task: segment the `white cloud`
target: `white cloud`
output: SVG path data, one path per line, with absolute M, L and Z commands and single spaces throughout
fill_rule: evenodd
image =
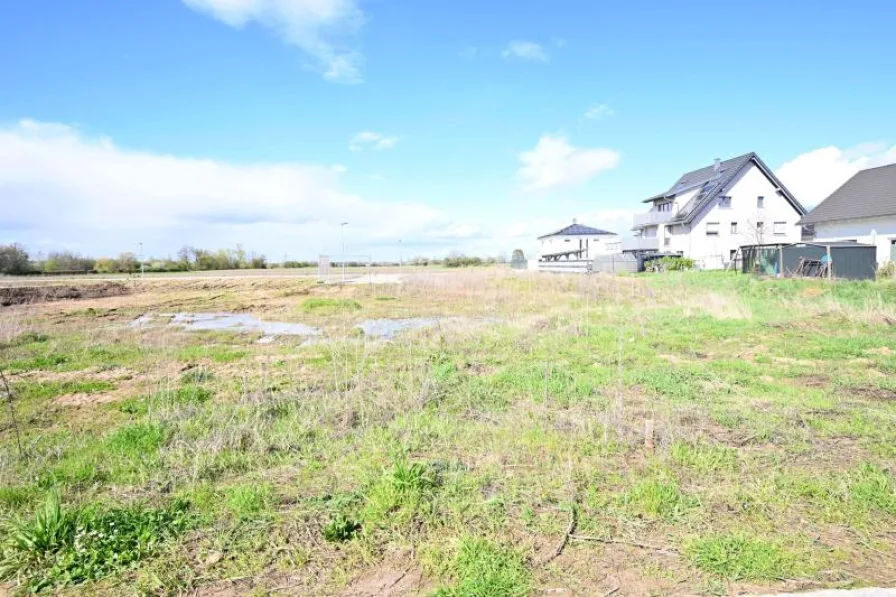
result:
M 351 242 L 358 250 L 414 234 L 449 240 L 456 223 L 444 213 L 423 203 L 370 201 L 341 189 L 341 166 L 286 163 L 241 165 L 120 148 L 109 139 L 88 137 L 67 126 L 26 121 L 0 129 L 0 243 L 19 241 L 33 247 L 47 240 L 50 248 L 69 248 L 91 253 L 116 254 L 144 241 L 148 252 L 170 254 L 185 243 L 214 249 L 242 242 L 246 247 L 276 255 L 286 252 L 308 256 L 335 250 L 339 221 L 350 220 L 352 229 Z
M 379 182 L 386 181 L 387 179 L 384 175 L 378 174 L 371 174 L 369 177 L 371 180 Z
M 588 108 L 585 114 L 585 118 L 593 120 L 600 119 L 612 116 L 616 113 L 613 108 L 606 104 L 597 104 Z
M 620 158 L 619 154 L 611 149 L 599 148 L 577 148 L 571 145 L 566 137 L 561 135 L 542 135 L 534 149 L 520 153 L 519 157 L 522 164 L 518 172 L 525 191 L 534 191 L 583 183 L 602 171 L 616 167 Z
M 896 146 L 888 147 L 884 144 L 873 143 L 860 145 L 849 149 L 843 150 L 835 146 L 830 146 L 814 150 L 800 155 L 780 167 L 776 173 L 779 178 L 805 207 L 815 207 L 860 170 L 872 167 L 896 163 Z
M 182 0 L 186 5 L 196 11 L 207 14 L 232 27 L 242 28 L 252 21 L 272 30 L 286 42 L 300 49 L 313 59 L 315 66 L 327 80 L 345 83 L 356 83 L 361 81 L 360 67 L 363 60 L 362 56 L 347 43 L 364 22 L 364 16 L 355 0 Z
M 26 121 L 0 128 L 0 244 L 20 241 L 32 250 L 72 249 L 96 256 L 138 250 L 137 243 L 143 241 L 146 254 L 158 256 L 172 255 L 184 244 L 213 249 L 239 244 L 277 259 L 287 252 L 291 258 L 313 259 L 316 255 L 339 252 L 339 221 L 351 222 L 346 230 L 347 252 L 373 255 L 375 259 L 397 259 L 400 238 L 407 258 L 410 254 L 443 255 L 452 249 L 482 255 L 522 247 L 530 256 L 536 245 L 535 237 L 560 227 L 575 215 L 584 223 L 622 233 L 630 226 L 631 214 L 624 210 L 602 210 L 592 213 L 573 213 L 563 219 L 528 217 L 487 219 L 463 217 L 419 202 L 373 201 L 343 189 L 344 165 L 286 163 L 236 164 L 122 148 L 106 137 L 88 136 L 67 125 Z
M 502 53 L 503 58 L 513 58 L 536 62 L 548 62 L 548 55 L 544 49 L 540 44 L 533 42 L 516 40 L 509 43 Z
M 384 150 L 393 149 L 397 144 L 399 140 L 397 136 L 388 136 L 372 131 L 364 131 L 354 136 L 350 142 L 349 149 L 352 151 L 361 151 L 365 149 L 372 149 L 380 151 Z

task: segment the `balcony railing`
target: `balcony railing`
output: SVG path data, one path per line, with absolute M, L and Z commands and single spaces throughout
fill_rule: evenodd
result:
M 668 221 L 674 217 L 675 212 L 669 211 L 651 211 L 646 213 L 634 215 L 634 226 L 637 227 L 662 224 Z
M 623 240 L 623 250 L 629 251 L 632 250 L 659 250 L 659 237 L 635 237 Z

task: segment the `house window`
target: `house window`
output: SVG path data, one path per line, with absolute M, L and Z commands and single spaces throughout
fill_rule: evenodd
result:
M 667 236 L 664 240 L 664 246 L 670 246 L 671 242 L 671 238 Z
M 658 204 L 657 211 L 662 212 L 667 212 L 671 211 L 672 207 L 672 203 L 671 202 L 668 202 L 664 203 Z
M 730 232 L 733 236 L 734 235 L 738 234 L 738 226 L 737 222 L 731 222 L 730 228 Z
M 773 233 L 776 235 L 782 235 L 786 234 L 786 222 L 774 222 L 773 227 Z
M 736 249 L 732 249 L 731 251 L 730 249 L 730 261 L 735 261 L 737 255 L 737 251 Z
M 731 206 L 731 197 L 729 196 L 722 196 L 720 199 L 719 206 L 722 208 L 730 208 Z
M 763 209 L 764 207 L 764 196 L 758 196 L 757 199 L 757 208 L 759 209 Z
M 719 222 L 707 222 L 706 233 L 709 236 L 718 236 L 719 232 Z

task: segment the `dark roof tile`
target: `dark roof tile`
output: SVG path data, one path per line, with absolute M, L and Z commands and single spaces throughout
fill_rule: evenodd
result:
M 607 231 L 576 223 L 574 223 L 554 232 L 538 237 L 539 239 L 557 235 L 609 235 L 616 236 L 616 233 Z
M 715 164 L 686 173 L 680 177 L 673 187 L 661 195 L 653 197 L 644 202 L 650 202 L 663 197 L 671 197 L 697 187 L 702 187 L 698 194 L 684 206 L 676 217 L 669 221 L 673 223 L 691 223 L 701 211 L 726 189 L 728 184 L 742 171 L 744 167 L 753 162 L 761 169 L 801 215 L 807 214 L 805 209 L 777 178 L 774 174 L 754 152 L 730 159 L 721 161 L 717 171 Z
M 802 219 L 801 224 L 816 224 L 842 220 L 896 215 L 896 164 L 861 170 L 820 204 L 810 213 Z

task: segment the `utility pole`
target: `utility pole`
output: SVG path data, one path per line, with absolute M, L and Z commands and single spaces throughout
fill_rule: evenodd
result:
M 140 267 L 141 279 L 144 275 L 144 269 L 143 248 L 143 243 L 141 242 L 139 243 L 140 251 Z
M 400 273 L 401 273 L 403 269 L 403 265 L 402 244 L 402 240 L 400 239 L 398 240 L 399 246 L 399 267 Z
M 348 222 L 342 222 L 340 225 L 341 234 L 342 254 L 342 280 L 344 284 L 346 279 L 345 274 L 345 251 L 344 228 L 347 224 L 348 226 Z

